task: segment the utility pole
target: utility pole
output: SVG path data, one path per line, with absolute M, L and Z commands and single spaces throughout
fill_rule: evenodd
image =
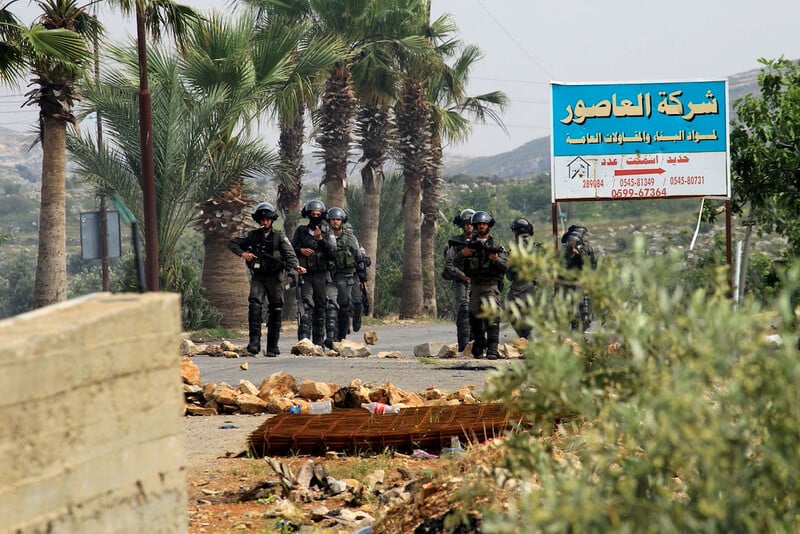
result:
M 149 90 L 147 70 L 147 61 L 146 36 L 144 0 L 136 0 L 137 44 L 140 80 L 139 97 L 140 140 L 144 227 L 145 231 L 145 273 L 148 291 L 159 291 L 158 223 L 157 218 L 153 150 L 151 95 Z

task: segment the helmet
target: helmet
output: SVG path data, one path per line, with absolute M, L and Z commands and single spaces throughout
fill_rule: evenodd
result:
M 532 236 L 534 233 L 533 225 L 525 218 L 517 218 L 511 225 L 511 229 L 515 235 L 527 234 Z
M 582 238 L 587 234 L 588 234 L 588 230 L 585 226 L 579 225 L 571 225 L 568 229 L 568 233 L 574 233 L 578 235 L 578 236 Z
M 583 245 L 583 241 L 580 236 L 576 233 L 569 232 L 562 237 L 562 244 L 563 242 L 568 249 L 573 247 L 578 248 Z
M 494 218 L 486 211 L 475 211 L 471 218 L 471 223 L 473 226 L 479 223 L 484 223 L 488 224 L 490 228 L 494 226 L 495 222 Z
M 309 201 L 305 204 L 301 211 L 301 216 L 305 218 L 309 217 L 310 211 L 319 210 L 323 218 L 326 214 L 326 208 L 323 202 L 317 199 Z
M 455 226 L 462 227 L 466 224 L 471 224 L 471 218 L 475 211 L 471 209 L 464 209 L 453 219 L 453 223 Z
M 264 218 L 269 218 L 273 220 L 278 219 L 278 215 L 274 207 L 271 203 L 266 202 L 262 202 L 256 206 L 252 214 L 252 218 L 257 222 Z
M 326 218 L 329 222 L 332 219 L 338 219 L 342 220 L 343 225 L 348 219 L 347 214 L 343 208 L 339 207 L 333 207 L 327 210 Z

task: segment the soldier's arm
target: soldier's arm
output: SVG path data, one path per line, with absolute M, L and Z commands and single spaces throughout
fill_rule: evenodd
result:
M 239 237 L 234 238 L 229 241 L 227 245 L 232 252 L 238 256 L 240 256 L 245 252 L 250 251 L 250 232 L 244 234 Z

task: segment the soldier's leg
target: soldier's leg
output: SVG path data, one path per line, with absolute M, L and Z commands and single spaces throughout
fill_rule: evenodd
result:
M 268 309 L 267 328 L 266 357 L 275 357 L 280 354 L 279 345 L 280 332 L 282 324 L 283 284 L 281 278 L 276 277 L 274 281 L 267 286 Z
M 494 360 L 498 358 L 498 351 L 500 332 L 500 323 L 499 319 L 485 320 L 486 329 L 487 351 L 487 359 Z M 491 307 L 496 309 L 500 309 L 500 288 L 495 286 L 484 290 L 482 297 Z
M 304 282 L 301 288 L 302 301 L 297 304 L 302 307 L 302 314 L 298 326 L 298 340 L 312 338 L 312 330 L 314 303 L 313 294 L 312 275 L 305 275 Z
M 345 339 L 350 330 L 350 318 L 352 311 L 353 300 L 356 293 L 361 293 L 355 284 L 355 280 L 353 276 L 346 276 L 337 281 L 338 293 L 337 302 L 338 300 L 338 320 L 337 331 L 339 340 Z
M 337 281 L 328 285 L 326 289 L 325 320 L 325 338 L 323 344 L 329 349 L 333 349 L 333 343 L 339 340 L 337 329 L 337 321 L 339 316 L 340 310 L 338 302 L 340 286 Z
M 455 297 L 454 301 L 456 309 L 456 322 L 457 332 L 458 352 L 463 352 L 471 337 L 471 332 L 469 314 L 469 285 L 457 280 L 454 284 L 454 291 Z
M 328 287 L 330 283 L 330 273 L 319 273 L 314 275 L 312 279 L 313 293 L 313 305 L 312 330 L 312 342 L 316 345 L 323 345 L 325 336 L 326 320 L 326 311 Z
M 358 332 L 361 328 L 363 312 L 363 295 L 358 277 L 355 276 L 351 278 L 353 283 L 350 289 L 349 310 L 350 310 L 348 315 L 352 318 L 352 332 Z M 350 328 L 348 327 L 346 331 L 350 334 Z
M 469 320 L 473 339 L 472 354 L 474 358 L 482 358 L 486 345 L 486 321 L 478 316 L 481 312 L 480 290 L 473 285 L 470 292 L 469 307 Z
M 253 277 L 250 282 L 250 288 L 248 300 L 248 324 L 249 342 L 247 347 L 247 351 L 252 354 L 257 354 L 260 352 L 262 315 L 262 304 L 265 291 L 264 285 L 260 279 Z

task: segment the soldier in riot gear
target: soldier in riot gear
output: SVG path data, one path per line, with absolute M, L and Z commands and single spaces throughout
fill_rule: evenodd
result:
M 301 287 L 302 303 L 297 304 L 302 307 L 303 312 L 298 325 L 298 339 L 310 338 L 315 345 L 323 345 L 325 335 L 326 311 L 329 295 L 328 287 L 332 282 L 330 268 L 335 260 L 336 250 L 335 240 L 324 223 L 326 212 L 325 205 L 319 200 L 313 200 L 306 203 L 301 211 L 301 216 L 308 219 L 308 223 L 297 227 L 291 241 L 300 264 L 307 270 Z
M 461 234 L 451 237 L 445 255 L 444 269 L 442 275 L 443 279 L 453 281 L 454 295 L 454 305 L 456 312 L 456 320 L 458 352 L 463 352 L 467 344 L 472 338 L 470 329 L 469 308 L 470 288 L 469 277 L 460 269 L 455 266 L 455 259 L 465 244 L 473 238 L 473 228 L 471 219 L 475 211 L 471 209 L 464 209 L 453 219 L 453 224 L 462 230 Z
M 514 303 L 521 307 L 525 306 L 529 297 L 532 299 L 538 283 L 534 280 L 527 280 L 520 278 L 518 274 L 513 268 L 509 268 L 505 276 L 511 281 L 511 283 L 508 294 L 508 303 Z M 528 220 L 524 218 L 518 218 L 511 225 L 511 229 L 518 245 L 522 247 L 541 246 L 541 244 L 532 242 L 534 231 L 532 223 Z M 525 325 L 517 324 L 511 324 L 519 337 L 529 339 L 531 332 L 531 328 Z
M 475 232 L 473 239 L 464 245 L 454 259 L 454 265 L 466 275 L 470 283 L 469 316 L 471 331 L 473 338 L 472 355 L 476 358 L 482 358 L 485 349 L 487 359 L 498 359 L 498 352 L 500 325 L 499 319 L 487 320 L 481 316 L 481 304 L 485 303 L 497 309 L 501 306 L 501 291 L 502 281 L 508 267 L 508 253 L 501 247 L 496 247 L 490 232 L 495 223 L 494 219 L 487 211 L 476 211 L 470 219 Z
M 348 217 L 345 210 L 339 207 L 328 208 L 326 219 L 336 242 L 336 255 L 332 270 L 333 282 L 329 287 L 329 295 L 326 307 L 326 338 L 324 342 L 326 347 L 332 348 L 334 342 L 346 338 L 350 328 L 351 306 L 361 308 L 362 302 L 361 291 L 356 278 L 356 273 L 364 269 L 364 261 L 362 255 L 362 250 L 352 230 L 344 227 Z
M 585 251 L 585 244 L 580 234 L 570 227 L 574 231 L 569 231 L 562 236 L 561 240 L 564 253 L 564 263 L 567 272 L 558 281 L 565 297 L 573 303 L 577 300 L 577 314 L 570 322 L 571 329 L 577 329 L 580 323 L 584 332 L 591 326 L 591 315 L 588 295 L 581 294 L 579 275 L 585 264 L 585 257 L 592 258 L 592 264 L 596 267 L 596 260 Z
M 301 274 L 306 270 L 300 266 L 291 243 L 281 232 L 273 229 L 273 223 L 279 217 L 272 204 L 264 202 L 257 205 L 252 214 L 253 219 L 261 226 L 229 241 L 228 247 L 231 251 L 244 259 L 250 272 L 250 283 L 248 315 L 249 342 L 246 350 L 252 354 L 258 354 L 261 349 L 261 329 L 264 300 L 266 296 L 268 309 L 267 318 L 267 330 L 266 357 L 276 357 L 279 353 L 278 343 L 280 337 L 284 273 L 286 269 L 292 269 Z
M 588 241 L 589 230 L 584 226 L 580 225 L 571 225 L 561 239 L 563 245 L 569 234 L 575 234 L 580 238 L 582 243 L 581 248 L 581 253 L 590 259 L 590 264 L 593 269 L 597 269 L 597 257 L 593 248 Z

